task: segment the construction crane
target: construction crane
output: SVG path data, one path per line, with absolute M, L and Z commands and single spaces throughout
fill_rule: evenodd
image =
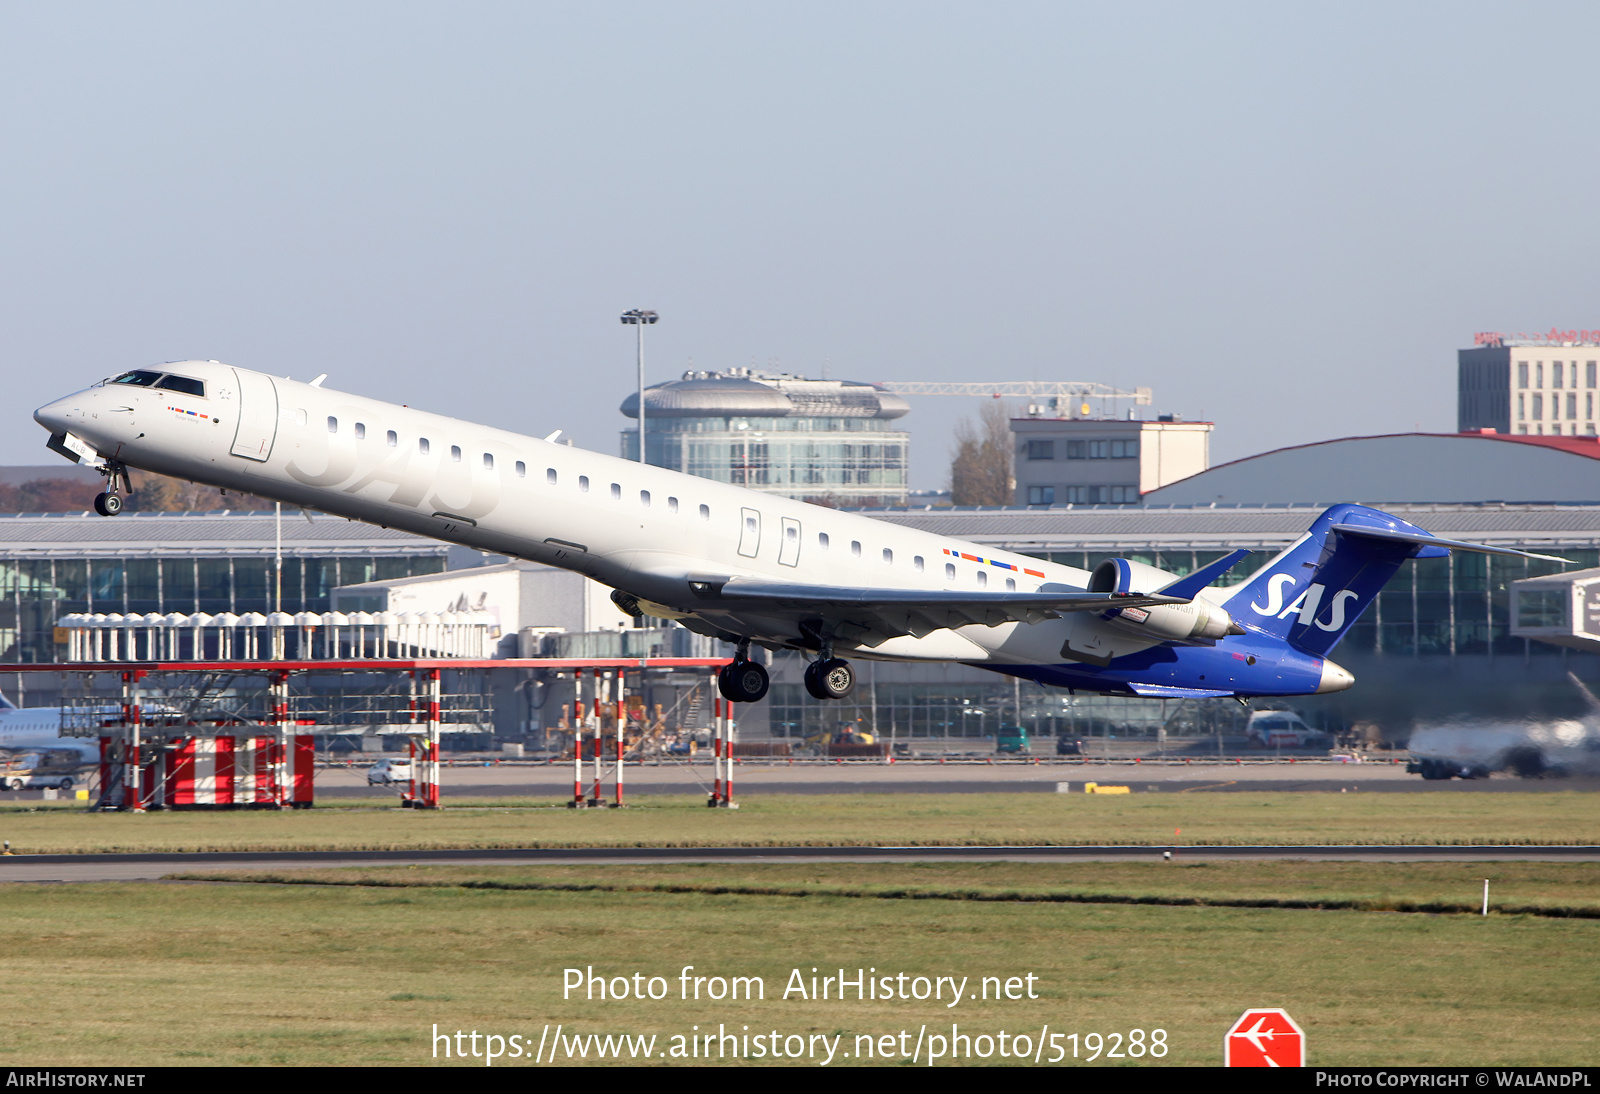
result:
M 1139 387 L 1129 391 L 1094 382 L 1072 381 L 998 381 L 976 382 L 902 381 L 882 381 L 880 385 L 898 394 L 913 395 L 950 395 L 1000 398 L 1005 397 L 1026 397 L 1032 400 L 1052 399 L 1054 406 L 1050 409 L 1056 417 L 1086 417 L 1090 415 L 1089 399 L 1102 400 L 1102 417 L 1106 400 L 1132 400 L 1133 405 L 1150 405 L 1153 401 L 1151 387 Z M 1042 414 L 1047 410 L 1036 402 L 1030 408 L 1030 414 Z

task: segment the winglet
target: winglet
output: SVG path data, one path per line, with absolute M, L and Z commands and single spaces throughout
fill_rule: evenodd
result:
M 1241 549 L 1235 551 L 1213 563 L 1192 572 L 1157 590 L 1160 595 L 1180 597 L 1189 601 L 1203 589 L 1213 584 L 1215 580 L 1230 570 L 1253 551 Z
M 1571 681 L 1578 689 L 1593 711 L 1600 712 L 1600 700 L 1578 677 L 1575 673 L 1569 671 L 1567 675 Z

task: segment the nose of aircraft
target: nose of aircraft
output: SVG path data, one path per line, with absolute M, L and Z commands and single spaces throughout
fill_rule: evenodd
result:
M 69 412 L 74 408 L 72 396 L 43 406 L 34 412 L 34 417 L 37 422 L 52 433 L 67 432 Z
M 1319 684 L 1315 694 L 1322 694 L 1340 691 L 1350 688 L 1354 683 L 1354 677 L 1352 673 L 1330 660 L 1324 660 Z

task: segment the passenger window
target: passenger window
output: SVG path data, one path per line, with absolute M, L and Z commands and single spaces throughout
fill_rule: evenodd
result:
M 419 438 L 418 445 L 420 455 L 428 455 L 430 451 L 430 441 L 426 438 Z
M 953 563 L 947 563 L 945 566 L 945 576 L 947 580 L 953 581 L 956 577 L 956 569 Z
M 387 445 L 392 448 L 397 446 L 397 433 L 391 429 L 386 435 Z
M 861 543 L 858 541 L 852 541 L 851 546 L 851 552 L 854 557 L 860 557 L 862 552 Z
M 980 588 L 986 587 L 988 583 L 988 576 L 986 571 L 980 570 L 977 574 L 977 583 Z
M 556 469 L 552 468 L 547 468 L 546 476 L 548 485 L 557 485 L 558 481 L 558 475 Z
M 639 495 L 641 505 L 648 507 L 651 505 L 651 493 L 647 490 L 641 490 Z
M 674 514 L 678 512 L 679 503 L 677 498 L 669 496 L 668 501 L 668 508 L 669 512 Z
M 587 476 L 579 476 L 578 485 L 580 492 L 587 492 L 589 489 L 589 480 Z
M 515 466 L 515 473 L 517 477 L 522 478 L 526 476 L 526 465 L 524 461 L 516 461 Z
M 450 449 L 451 458 L 453 462 L 460 462 L 462 457 L 461 450 L 459 446 L 452 445 Z
M 364 440 L 366 431 L 365 423 L 358 423 L 360 422 L 354 424 L 354 435 L 357 440 Z
M 483 466 L 487 469 L 493 470 L 494 465 L 494 458 L 492 454 L 484 453 L 482 458 L 483 460 Z
M 893 564 L 893 550 L 886 548 L 882 552 L 883 562 L 886 564 Z
M 824 550 L 829 549 L 830 539 L 828 533 L 819 533 L 818 538 L 819 547 Z
M 1006 578 L 1006 590 L 1012 592 L 1016 591 L 1016 582 L 1014 578 Z
M 330 416 L 327 419 L 327 428 L 329 433 L 338 433 L 338 422 L 336 417 Z
M 702 520 L 709 520 L 711 516 L 709 506 L 702 503 L 699 507 L 699 514 Z
M 914 556 L 913 563 L 915 571 L 920 573 L 924 571 L 924 560 L 922 556 Z
M 186 377 L 167 375 L 154 385 L 158 389 L 169 390 L 200 397 L 204 397 L 204 385 L 202 381 Z
M 610 486 L 610 495 L 613 500 L 620 500 L 621 494 L 621 489 L 620 484 L 612 483 Z

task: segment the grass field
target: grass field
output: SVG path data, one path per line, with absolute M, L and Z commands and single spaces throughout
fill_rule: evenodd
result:
M 648 798 L 623 810 L 567 810 L 530 799 L 483 803 L 469 798 L 434 813 L 387 806 L 327 806 L 291 812 L 166 812 L 141 815 L 91 813 L 75 808 L 0 809 L 0 834 L 18 853 L 127 851 L 379 849 L 618 846 L 928 845 L 1233 844 L 1415 843 L 1420 844 L 1600 844 L 1600 795 L 1575 792 L 1480 794 L 1445 793 L 1373 794 L 1239 792 L 1222 794 L 1141 794 L 1117 796 L 1018 794 L 764 795 L 745 799 L 738 811 L 710 810 L 697 798 Z
M 920 1035 L 971 1035 L 1076 1033 L 1080 1063 L 1089 1053 L 1088 1036 L 1164 1031 L 1168 1055 L 1096 1063 L 1217 1064 L 1224 1031 L 1247 1006 L 1285 1006 L 1307 1032 L 1313 1064 L 1592 1064 L 1600 1052 L 1599 921 L 1536 916 L 1058 903 L 947 898 L 1049 892 L 1169 897 L 1303 897 L 1472 904 L 1486 875 L 1500 903 L 1597 906 L 1600 868 L 1577 864 L 1371 864 L 1270 863 L 1160 864 L 716 865 L 667 867 L 431 868 L 306 872 L 305 878 L 385 884 L 109 884 L 0 887 L 14 960 L 7 976 L 9 1015 L 0 1064 L 431 1064 L 434 1029 L 522 1037 L 530 1054 L 547 1026 L 573 1034 L 655 1035 L 651 1063 L 672 1063 L 673 1035 L 778 1033 L 785 1050 L 825 1052 L 813 1036 L 837 1037 L 835 1064 L 855 1063 L 865 1034 L 879 1053 L 894 1035 L 894 1063 Z M 796 969 L 808 985 L 811 971 L 967 977 L 967 993 L 1031 975 L 1037 998 L 940 1001 L 782 998 Z M 562 999 L 563 969 L 594 967 L 598 975 L 662 977 L 661 1001 Z M 679 1000 L 682 966 L 699 975 L 761 977 L 765 999 Z M 598 885 L 598 890 L 517 887 Z M 604 1046 L 586 1042 L 590 1063 Z
M 232 879 L 239 882 L 351 885 L 385 888 L 468 886 L 557 891 L 696 892 L 712 895 L 846 896 L 882 900 L 950 899 L 995 902 L 1119 902 L 1342 909 L 1468 914 L 1481 912 L 1483 883 L 1489 880 L 1491 914 L 1524 914 L 1600 918 L 1600 863 L 1385 863 L 1277 861 L 1253 862 L 1183 862 L 1181 856 L 1173 863 L 924 863 L 887 866 L 840 863 L 741 864 L 737 863 L 579 866 L 379 866 L 356 868 L 175 872 L 168 877 L 190 880 Z

